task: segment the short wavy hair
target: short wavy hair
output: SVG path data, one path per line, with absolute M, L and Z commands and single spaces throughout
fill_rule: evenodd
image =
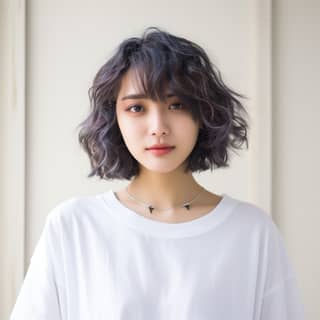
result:
M 248 113 L 238 98 L 247 98 L 232 90 L 225 85 L 217 68 L 210 60 L 204 49 L 195 43 L 184 38 L 173 35 L 156 27 L 150 27 L 143 31 L 142 37 L 132 37 L 125 40 L 120 44 L 113 55 L 98 71 L 88 92 L 90 103 L 90 112 L 87 118 L 80 123 L 79 142 L 89 157 L 92 169 L 88 177 L 97 175 L 102 179 L 130 179 L 138 175 L 140 171 L 139 163 L 129 152 L 122 137 L 116 118 L 116 102 L 123 75 L 131 68 L 135 70 L 145 95 L 150 98 L 164 101 L 167 87 L 176 95 L 189 110 L 194 120 L 199 120 L 200 126 L 197 142 L 185 162 L 185 172 L 199 172 L 214 168 L 229 167 L 230 151 L 240 149 L 244 143 L 248 149 L 248 139 L 247 134 L 249 126 L 246 117 Z

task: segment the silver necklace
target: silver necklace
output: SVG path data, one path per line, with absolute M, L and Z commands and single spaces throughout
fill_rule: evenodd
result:
M 131 199 L 145 207 L 149 209 L 149 213 L 152 214 L 152 211 L 155 209 L 159 211 L 165 211 L 173 209 L 175 207 L 163 209 L 157 209 L 153 206 L 150 204 L 145 203 L 137 199 L 131 195 L 128 191 L 128 185 L 125 189 L 126 192 Z M 190 201 L 186 202 L 181 205 L 177 206 L 179 207 L 183 207 L 187 209 L 188 210 L 190 210 L 190 204 L 198 198 L 201 193 L 205 190 L 202 186 L 201 188 L 203 189 Z

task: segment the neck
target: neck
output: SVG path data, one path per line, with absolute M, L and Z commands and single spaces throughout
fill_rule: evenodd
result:
M 159 209 L 171 208 L 182 204 L 193 199 L 199 192 L 203 190 L 201 186 L 196 181 L 191 173 L 177 172 L 163 173 L 143 172 L 128 185 L 128 190 L 131 195 L 143 202 L 150 204 Z

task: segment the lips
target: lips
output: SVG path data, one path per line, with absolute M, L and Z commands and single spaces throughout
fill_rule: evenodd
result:
M 158 147 L 154 147 L 146 149 L 149 150 L 162 150 L 171 149 L 175 147 L 160 147 L 162 148 Z
M 158 156 L 165 155 L 169 153 L 171 153 L 174 148 L 175 147 L 168 147 L 164 148 L 152 148 L 147 150 L 152 153 L 154 155 Z
M 167 144 L 155 144 L 153 145 L 148 148 L 146 148 L 147 150 L 156 149 L 168 149 L 173 148 L 175 147 Z

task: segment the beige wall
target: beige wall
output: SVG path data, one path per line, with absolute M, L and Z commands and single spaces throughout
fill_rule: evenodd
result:
M 95 73 L 121 39 L 128 36 L 139 35 L 146 26 L 155 25 L 192 39 L 205 47 L 221 71 L 227 83 L 250 98 L 247 105 L 251 116 L 250 149 L 232 158 L 231 168 L 199 174 L 195 177 L 208 188 L 217 192 L 226 192 L 236 197 L 256 203 L 272 214 L 283 234 L 295 267 L 309 320 L 320 319 L 319 294 L 315 289 L 320 283 L 319 237 L 316 228 L 320 220 L 315 200 L 319 170 L 314 164 L 318 163 L 320 151 L 311 139 L 320 136 L 316 124 L 319 114 L 316 83 L 320 64 L 317 60 L 320 48 L 315 32 L 319 30 L 319 1 L 275 1 L 271 9 L 271 1 L 247 0 L 201 0 L 197 2 L 177 0 L 152 3 L 144 0 L 125 2 L 125 6 L 109 1 L 51 1 L 29 0 L 27 8 L 24 1 L 2 0 L 0 12 L 1 30 L 0 46 L 6 49 L 0 59 L 1 74 L 0 139 L 2 148 L 0 160 L 0 213 L 1 260 L 0 267 L 0 318 L 6 319 L 18 292 L 32 252 L 42 230 L 45 217 L 54 205 L 74 195 L 91 194 L 112 188 L 119 189 L 125 182 L 109 182 L 86 178 L 89 168 L 89 161 L 78 146 L 75 128 L 88 111 L 87 90 Z M 28 51 L 25 64 L 24 58 L 24 50 Z M 26 78 L 24 78 L 24 64 L 26 68 Z
M 301 1 L 282 0 L 274 1 L 273 14 L 273 115 L 272 119 L 273 137 L 272 143 L 273 147 L 273 218 L 279 226 L 284 236 L 298 274 L 299 281 L 306 307 L 307 319 L 313 320 L 320 319 L 320 295 L 319 291 L 320 283 L 320 235 L 319 231 L 320 219 L 319 190 L 320 172 L 319 168 L 320 160 L 319 140 L 320 136 L 319 122 L 320 114 L 319 92 L 320 58 L 320 2 L 315 0 Z
M 7 319 L 8 310 L 11 306 L 16 296 L 18 287 L 21 282 L 21 276 L 24 272 L 25 250 L 25 236 L 24 232 L 25 218 L 25 106 L 25 72 L 24 68 L 25 64 L 25 7 L 23 2 L 13 1 L 0 1 L 0 126 L 0 250 L 0 319 Z

